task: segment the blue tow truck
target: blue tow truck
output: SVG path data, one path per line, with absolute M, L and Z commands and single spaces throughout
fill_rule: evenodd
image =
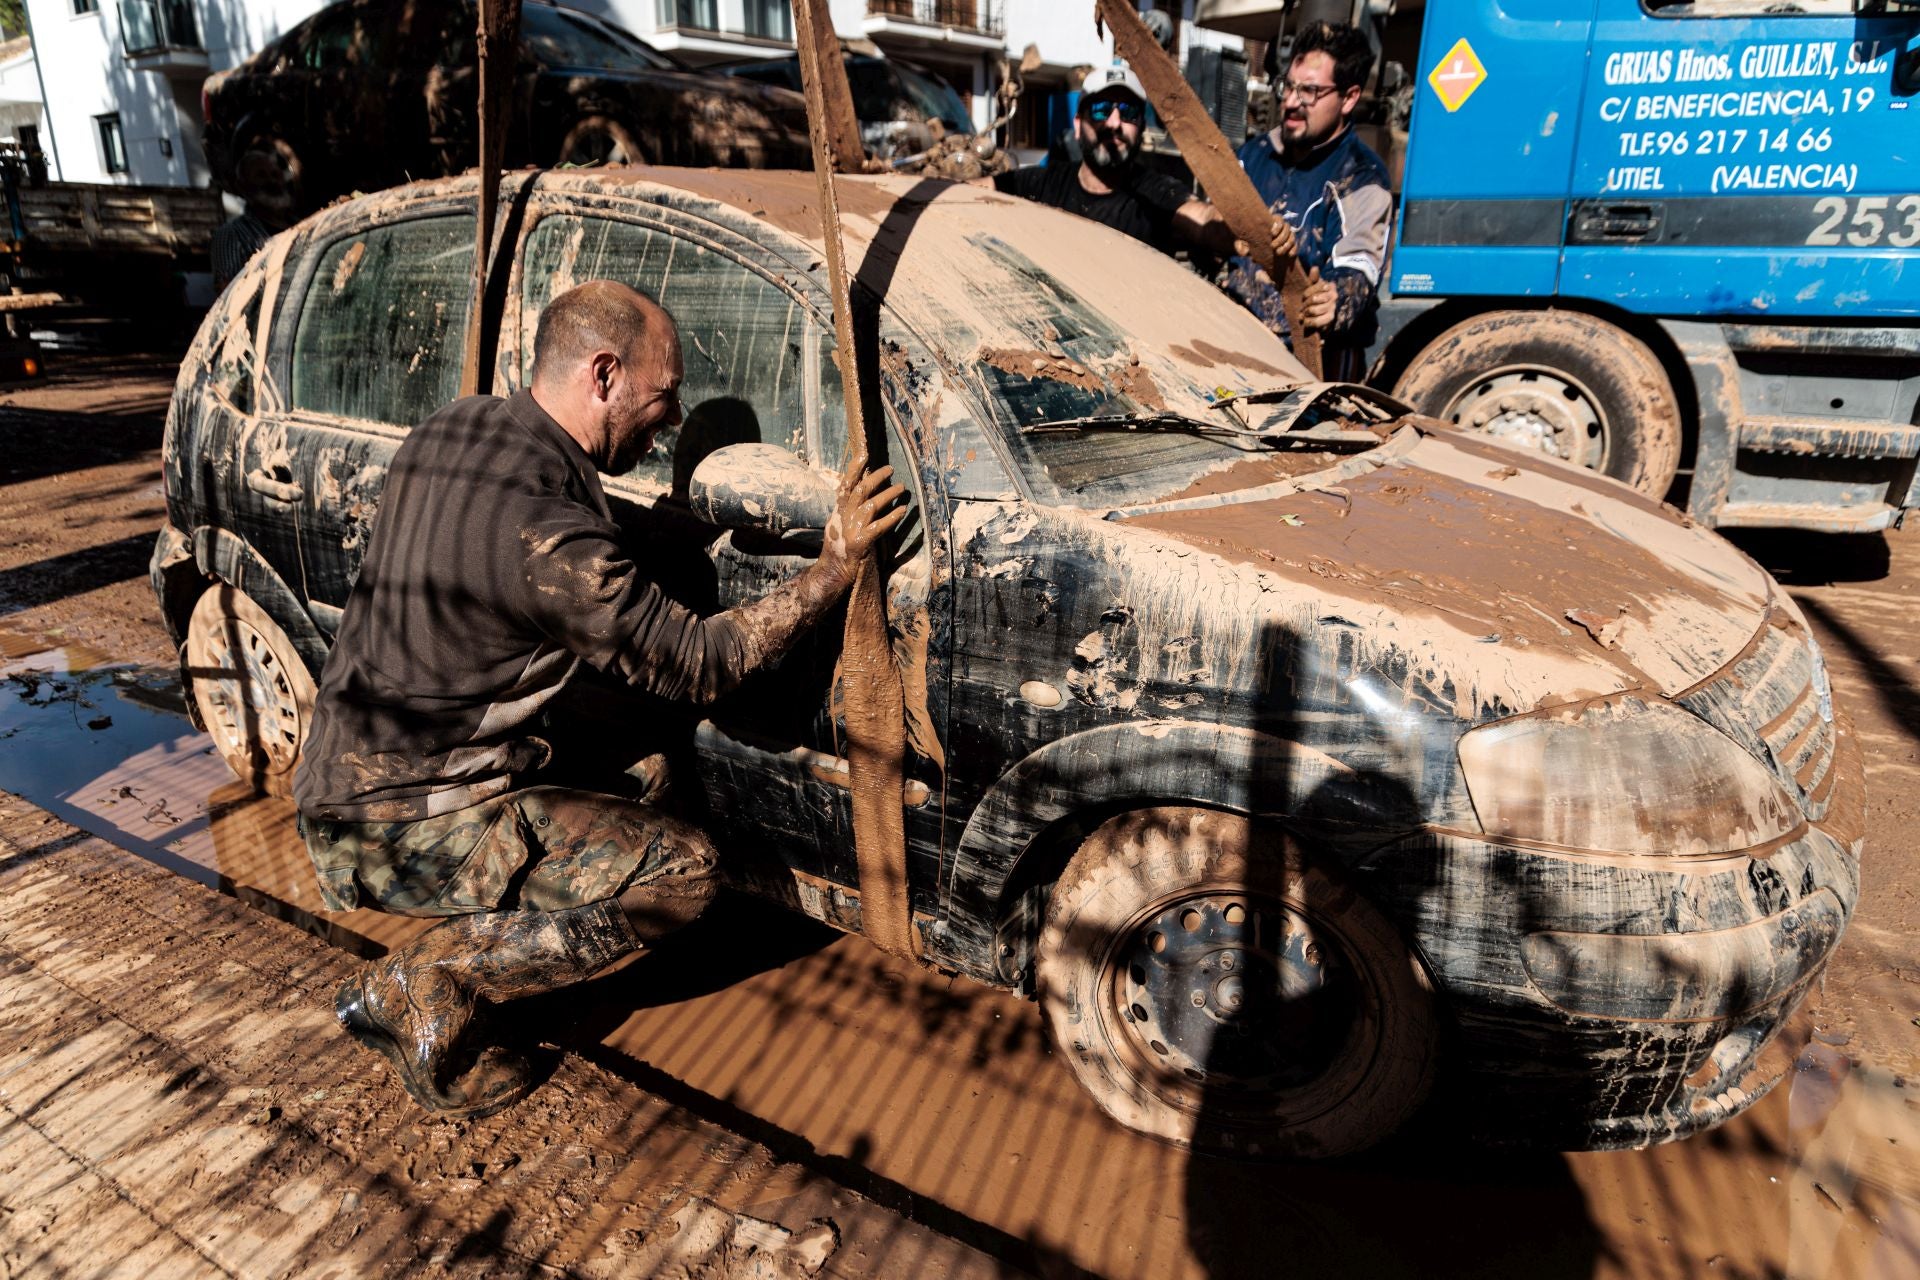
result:
M 1372 378 L 1426 411 L 1598 469 L 1660 496 L 1689 464 L 1686 510 L 1705 525 L 1869 531 L 1898 526 L 1920 490 L 1920 0 L 1363 0 L 1266 6 L 1232 1 L 1200 5 L 1200 22 L 1255 33 L 1208 14 L 1348 18 L 1373 31 L 1387 68 L 1373 102 L 1387 105 L 1371 130 L 1402 181 Z

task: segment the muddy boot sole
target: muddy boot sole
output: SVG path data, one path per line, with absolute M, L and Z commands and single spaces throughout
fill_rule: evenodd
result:
M 501 1051 L 484 1051 L 467 1075 L 498 1077 L 473 1095 L 444 1093 L 429 1079 L 423 1078 L 395 1035 L 371 1011 L 361 977 L 357 975 L 343 983 L 335 997 L 335 1015 L 345 1030 L 363 1045 L 385 1057 L 393 1067 L 403 1088 L 424 1110 L 451 1118 L 476 1119 L 495 1114 L 521 1100 L 531 1091 L 532 1082 L 525 1064 Z

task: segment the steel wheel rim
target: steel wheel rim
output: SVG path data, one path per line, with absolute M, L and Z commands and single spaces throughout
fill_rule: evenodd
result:
M 281 773 L 294 765 L 302 735 L 302 711 L 285 667 L 262 633 L 242 619 L 226 617 L 209 638 L 208 648 L 215 673 L 202 677 L 204 719 L 221 752 L 230 759 L 246 759 L 267 773 Z
M 1477 432 L 1594 470 L 1605 470 L 1611 459 L 1612 430 L 1602 400 L 1583 382 L 1562 370 L 1534 364 L 1511 364 L 1477 376 L 1452 398 L 1441 416 Z
M 1379 1031 L 1366 1003 L 1378 990 L 1336 926 L 1300 905 L 1230 885 L 1208 885 L 1165 896 L 1135 913 L 1100 960 L 1098 1013 L 1122 1066 L 1137 1086 L 1189 1115 L 1242 1123 L 1321 1114 L 1352 1093 L 1355 1079 L 1347 1068 L 1367 1058 Z

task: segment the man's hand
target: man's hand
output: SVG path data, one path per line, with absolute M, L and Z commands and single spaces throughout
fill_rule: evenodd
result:
M 1271 245 L 1273 256 L 1277 262 L 1284 261 L 1294 255 L 1297 247 L 1295 232 L 1283 216 L 1275 215 L 1272 220 L 1271 229 Z
M 1334 283 L 1321 280 L 1319 267 L 1309 270 L 1308 285 L 1304 298 L 1301 316 L 1302 328 L 1309 330 L 1321 330 L 1330 326 L 1335 318 L 1338 302 L 1338 291 Z
M 827 525 L 819 563 L 846 584 L 851 584 L 859 563 L 866 557 L 877 542 L 905 519 L 909 508 L 895 505 L 906 495 L 901 485 L 886 485 L 892 474 L 891 466 L 882 466 L 866 473 L 851 484 L 842 486 L 836 510 Z
M 1270 226 L 1270 244 L 1275 264 L 1283 264 L 1294 255 L 1297 249 L 1297 240 L 1295 232 L 1282 215 L 1274 214 Z M 1251 257 L 1253 251 L 1247 241 L 1235 239 L 1233 253 L 1245 257 Z M 1255 266 L 1255 277 L 1277 288 L 1272 277 L 1265 268 Z

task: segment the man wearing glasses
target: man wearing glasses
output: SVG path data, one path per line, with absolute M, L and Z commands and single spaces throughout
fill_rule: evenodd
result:
M 884 466 L 844 489 L 815 564 L 758 601 L 702 618 L 670 598 L 624 543 L 597 476 L 634 467 L 662 429 L 680 423 L 681 343 L 673 318 L 655 302 L 622 283 L 592 280 L 553 299 L 538 321 L 532 387 L 504 399 L 481 395 L 456 400 L 413 429 L 394 456 L 371 539 L 320 682 L 312 729 L 294 784 L 301 830 L 330 910 L 360 906 L 444 920 L 407 946 L 363 967 L 338 990 L 335 1014 L 350 1034 L 388 1059 L 408 1093 L 425 1109 L 453 1117 L 481 1117 L 516 1102 L 534 1083 L 524 1056 L 481 1037 L 476 1018 L 488 1003 L 552 992 L 605 971 L 696 917 L 714 894 L 715 854 L 702 832 L 655 807 L 657 788 L 608 768 L 582 742 L 586 726 L 551 714 L 580 691 L 587 667 L 661 700 L 708 704 L 778 658 L 846 593 L 861 557 L 906 514 Z
M 1281 91 L 1281 120 L 1275 129 L 1246 141 L 1238 153 L 1242 165 L 1270 207 L 1294 228 L 1299 261 L 1311 280 L 1302 317 L 1303 327 L 1321 333 L 1324 376 L 1330 380 L 1355 380 L 1364 374 L 1364 353 L 1375 337 L 1378 283 L 1382 272 L 1391 218 L 1390 182 L 1383 162 L 1353 132 L 1350 121 L 1372 69 L 1373 55 L 1365 36 L 1349 25 L 1320 22 L 1308 26 L 1297 35 Z M 1290 337 L 1278 289 L 1251 260 L 1243 256 L 1232 259 L 1223 286 L 1282 338 Z
M 996 189 L 1094 219 L 1170 254 L 1183 243 L 1225 259 L 1235 252 L 1235 241 L 1222 219 L 1208 202 L 1195 198 L 1187 185 L 1136 163 L 1148 103 L 1138 77 L 1122 62 L 1087 75 L 1075 121 L 1075 133 L 1083 158 L 1078 165 L 1060 162 L 998 174 L 990 180 Z M 1276 249 L 1291 251 L 1291 236 L 1281 219 L 1275 219 Z

